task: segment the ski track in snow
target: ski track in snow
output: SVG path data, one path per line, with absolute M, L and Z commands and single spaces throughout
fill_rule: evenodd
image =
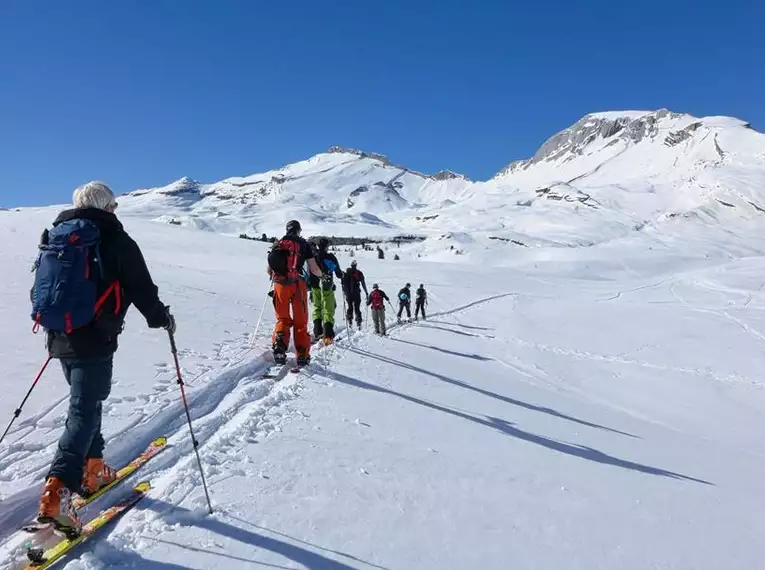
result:
M 208 485 L 218 484 L 233 476 L 259 477 L 258 469 L 230 469 L 230 465 L 248 463 L 247 455 L 235 448 L 243 441 L 256 442 L 279 430 L 279 424 L 292 414 L 284 405 L 300 393 L 302 378 L 311 373 L 305 370 L 299 375 L 290 375 L 289 364 L 274 378 L 259 378 L 274 363 L 269 351 L 250 357 L 252 350 L 247 346 L 249 334 L 238 341 L 216 343 L 211 359 L 222 365 L 222 371 L 195 389 L 193 383 L 205 375 L 205 371 L 185 383 L 196 437 L 199 442 Z M 163 496 L 162 508 L 136 511 L 121 534 L 122 541 L 135 536 L 135 548 L 140 547 L 140 536 L 155 536 L 169 528 L 168 513 L 182 507 L 193 495 L 187 515 L 197 519 L 206 512 L 197 465 L 181 404 L 178 400 L 175 370 L 162 363 L 157 365 L 157 375 L 173 374 L 173 379 L 151 397 L 129 397 L 150 404 L 162 399 L 164 404 L 149 414 L 141 415 L 129 425 L 129 444 L 123 438 L 107 441 L 107 449 L 113 465 L 123 465 L 142 450 L 158 435 L 168 435 L 168 448 L 143 469 L 138 478 L 152 480 L 151 496 Z M 14 441 L 0 459 L 0 478 L 43 476 L 49 465 L 65 415 L 64 411 L 53 418 L 45 433 L 51 443 L 27 445 L 24 433 Z M 6 503 L 13 506 L 0 516 L 0 539 L 5 539 L 26 522 L 34 511 L 39 497 L 39 487 L 33 487 L 6 499 Z M 312 366 L 328 366 L 339 350 L 352 349 L 355 332 L 349 336 L 345 328 L 338 327 L 335 346 L 314 348 Z M 488 296 L 451 309 L 434 313 L 427 318 L 448 317 L 481 305 L 516 295 L 512 292 Z M 52 414 L 69 397 L 64 397 L 11 432 L 17 435 Z M 12 559 L 23 554 L 21 535 L 1 547 L 0 554 Z M 36 458 L 31 465 L 15 462 L 15 454 L 25 454 L 24 459 Z M 390 332 L 412 324 L 406 321 L 387 324 Z M 117 399 L 105 401 L 104 416 L 108 416 L 109 406 L 121 401 Z M 201 357 L 192 351 L 180 349 L 179 356 Z M 0 565 L 0 570 L 16 570 L 15 565 Z M 97 501 L 87 512 L 94 514 Z M 487 336 L 469 332 L 469 336 Z

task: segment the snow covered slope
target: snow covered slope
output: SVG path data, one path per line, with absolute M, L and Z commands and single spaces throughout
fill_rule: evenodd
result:
M 548 140 L 531 159 L 510 164 L 491 182 L 499 189 L 495 192 L 505 199 L 508 192 L 521 204 L 531 209 L 531 213 L 522 214 L 521 231 L 532 233 L 540 217 L 568 233 L 581 229 L 580 240 L 599 242 L 628 235 L 634 231 L 647 231 L 668 237 L 701 227 L 718 230 L 721 226 L 741 237 L 762 226 L 765 209 L 765 136 L 738 120 L 725 117 L 707 117 L 702 119 L 662 110 L 655 112 L 598 113 L 586 117 Z M 536 230 L 541 238 L 549 234 L 548 228 Z M 550 207 L 551 200 L 563 206 Z
M 530 160 L 514 162 L 489 181 L 475 183 L 447 170 L 430 177 L 390 163 L 384 156 L 334 147 L 328 152 L 273 171 L 204 185 L 185 178 L 163 188 L 136 191 L 122 198 L 121 212 L 227 234 L 278 235 L 289 218 L 301 219 L 308 234 L 385 238 L 408 233 L 428 238 L 399 252 L 403 257 L 483 263 L 489 258 L 493 265 L 511 263 L 520 247 L 552 249 L 598 246 L 621 240 L 638 241 L 640 248 L 674 248 L 678 241 L 697 244 L 684 250 L 699 258 L 708 255 L 708 240 L 722 256 L 736 256 L 764 251 L 761 236 L 765 227 L 765 136 L 737 119 L 722 117 L 699 118 L 661 110 L 597 113 L 589 115 L 549 139 Z
M 155 487 L 143 504 L 60 566 L 68 570 L 134 568 L 158 570 L 280 568 L 322 570 L 421 569 L 643 570 L 649 568 L 708 570 L 760 568 L 765 543 L 761 514 L 765 505 L 765 395 L 762 371 L 765 362 L 765 258 L 722 261 L 657 251 L 645 268 L 616 263 L 631 252 L 612 243 L 606 248 L 570 248 L 569 262 L 523 270 L 495 268 L 490 276 L 467 265 L 369 259 L 359 252 L 361 268 L 392 295 L 403 282 L 425 283 L 430 293 L 429 320 L 391 329 L 391 338 L 381 339 L 364 332 L 340 337 L 337 347 L 313 352 L 314 362 L 303 374 L 262 379 L 272 318 L 268 310 L 255 351 L 246 347 L 269 286 L 263 274 L 264 244 L 126 217 L 126 227 L 143 247 L 164 298 L 176 312 L 181 359 L 203 460 L 217 514 L 208 517 L 173 375 L 166 334 L 147 330 L 141 318 L 132 312 L 117 355 L 113 391 L 103 410 L 108 459 L 121 464 L 156 434 L 168 434 L 171 447 L 142 473 Z M 0 445 L 0 570 L 13 570 L 24 539 L 12 531 L 31 514 L 64 421 L 66 386 L 58 369 L 51 369 L 33 394 L 8 441 Z M 9 419 L 45 354 L 40 339 L 29 332 L 28 300 L 29 272 L 40 230 L 54 218 L 54 209 L 0 212 L 0 268 L 4 274 L 0 418 Z
M 401 222 L 433 203 L 462 197 L 471 183 L 460 176 L 444 173 L 431 177 L 392 165 L 384 157 L 335 148 L 327 152 L 277 170 L 245 177 L 237 177 L 206 185 L 184 178 L 164 188 L 136 191 L 122 198 L 121 205 L 128 213 L 175 220 L 191 226 L 225 233 L 276 234 L 283 231 L 284 224 L 291 218 L 300 219 L 308 233 L 324 232 L 347 236 L 365 235 L 393 236 L 402 232 Z

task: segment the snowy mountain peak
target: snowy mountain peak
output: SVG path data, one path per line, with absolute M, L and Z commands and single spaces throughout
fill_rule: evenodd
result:
M 369 158 L 377 160 L 386 165 L 390 164 L 388 158 L 384 155 L 377 153 L 371 153 L 356 149 L 347 148 L 335 145 L 326 150 L 328 154 L 350 154 L 355 155 L 361 158 Z
M 463 175 L 447 169 L 439 171 L 431 176 L 432 179 L 437 181 L 452 180 L 457 179 L 466 180 L 470 180 L 469 178 Z
M 765 136 L 748 127 L 745 122 L 727 117 L 697 117 L 662 109 L 654 111 L 615 111 L 589 114 L 547 140 L 532 158 L 512 163 L 491 181 L 475 183 L 448 169 L 429 176 L 395 164 L 384 155 L 337 146 L 307 159 L 257 174 L 202 184 L 187 177 L 160 188 L 136 191 L 121 201 L 121 211 L 181 225 L 230 234 L 277 235 L 289 219 L 300 219 L 307 235 L 366 236 L 381 240 L 406 235 L 424 240 L 418 255 L 434 257 L 490 251 L 499 243 L 531 247 L 589 247 L 635 236 L 676 235 L 692 225 L 710 235 L 723 227 L 729 236 L 765 225 Z
M 466 176 L 448 169 L 441 170 L 431 175 L 416 171 L 404 166 L 394 164 L 384 155 L 378 153 L 370 152 L 338 146 L 332 146 L 327 150 L 327 154 L 336 154 L 353 155 L 363 159 L 366 158 L 372 159 L 380 162 L 384 165 L 403 170 L 421 178 L 428 178 L 432 180 L 439 181 L 458 179 L 469 181 L 470 179 Z
M 613 111 L 588 114 L 571 126 L 555 134 L 546 141 L 530 159 L 514 161 L 496 175 L 495 178 L 501 178 L 517 172 L 527 170 L 541 163 L 553 163 L 560 164 L 573 161 L 579 157 L 600 154 L 604 159 L 611 156 L 611 152 L 602 152 L 611 147 L 621 150 L 644 142 L 651 143 L 659 142 L 671 147 L 691 138 L 696 133 L 705 136 L 711 130 L 738 128 L 751 128 L 748 123 L 729 117 L 712 117 L 698 118 L 687 114 L 672 112 L 667 109 L 661 109 L 654 111 Z
M 589 152 L 592 144 L 610 138 L 608 145 L 614 145 L 621 141 L 628 144 L 640 142 L 644 139 L 653 139 L 658 135 L 662 122 L 666 119 L 676 121 L 689 116 L 670 112 L 666 108 L 652 112 L 636 111 L 619 111 L 588 114 L 568 128 L 555 134 L 546 141 L 530 159 L 513 162 L 500 172 L 497 177 L 505 176 L 519 170 L 526 170 L 541 162 L 560 161 L 570 161 Z
M 189 177 L 185 176 L 165 186 L 156 188 L 146 189 L 140 189 L 126 194 L 126 196 L 139 196 L 151 193 L 169 196 L 182 195 L 198 195 L 202 187 L 201 183 Z

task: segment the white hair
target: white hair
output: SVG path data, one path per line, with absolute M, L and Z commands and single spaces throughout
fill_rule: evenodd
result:
M 91 181 L 77 188 L 73 194 L 73 203 L 76 208 L 95 208 L 103 210 L 113 209 L 116 205 L 115 197 L 111 189 L 105 183 L 98 181 Z

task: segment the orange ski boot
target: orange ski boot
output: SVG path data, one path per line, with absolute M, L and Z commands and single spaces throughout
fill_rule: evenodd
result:
M 117 471 L 106 464 L 102 458 L 88 458 L 83 471 L 83 476 L 81 494 L 86 497 L 94 493 L 103 487 L 113 482 L 117 477 Z
M 59 478 L 54 476 L 47 479 L 40 502 L 40 506 L 37 519 L 40 523 L 53 525 L 55 529 L 71 537 L 77 536 L 82 528 L 82 523 L 78 517 L 72 505 L 72 493 Z

